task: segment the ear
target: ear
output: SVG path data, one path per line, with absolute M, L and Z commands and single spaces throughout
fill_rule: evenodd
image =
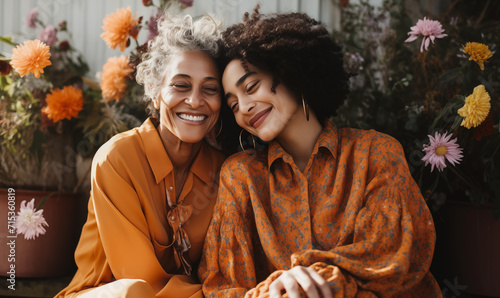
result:
M 158 95 L 158 97 L 152 98 L 153 105 L 156 110 L 159 110 L 160 108 L 161 95 Z

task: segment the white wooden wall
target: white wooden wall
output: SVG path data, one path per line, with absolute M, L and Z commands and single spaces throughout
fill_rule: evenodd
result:
M 114 50 L 107 48 L 106 43 L 98 36 L 103 32 L 101 28 L 105 15 L 115 12 L 119 8 L 130 6 L 133 13 L 137 12 L 137 16 L 143 16 L 143 22 L 148 20 L 154 9 L 150 7 L 144 7 L 141 0 L 0 0 L 0 35 L 12 35 L 18 43 L 38 37 L 41 28 L 31 29 L 26 26 L 26 17 L 31 8 L 38 7 L 39 17 L 46 25 L 51 24 L 56 27 L 60 21 L 66 20 L 69 30 L 72 34 L 72 43 L 75 48 L 82 52 L 91 69 L 90 77 L 101 70 L 103 65 L 109 57 L 130 53 L 129 49 L 122 53 L 118 49 Z M 307 13 L 313 18 L 321 20 L 331 30 L 338 27 L 340 14 L 336 4 L 340 0 L 194 0 L 194 5 L 184 11 L 196 17 L 206 12 L 214 14 L 223 19 L 225 26 L 241 21 L 244 12 L 251 12 L 257 3 L 261 3 L 261 12 L 287 12 L 298 11 Z M 11 47 L 0 43 L 0 51 L 10 57 Z M 146 29 L 142 29 L 139 35 L 139 43 L 145 42 L 148 33 Z

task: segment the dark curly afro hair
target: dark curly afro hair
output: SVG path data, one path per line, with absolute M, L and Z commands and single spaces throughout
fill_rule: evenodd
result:
M 251 16 L 246 12 L 243 21 L 226 29 L 222 36 L 221 45 L 222 55 L 220 63 L 223 69 L 232 59 L 240 59 L 245 67 L 247 62 L 273 75 L 274 81 L 272 92 L 277 84 L 283 83 L 293 93 L 300 105 L 303 97 L 314 112 L 320 122 L 334 115 L 339 106 L 343 104 L 349 89 L 349 76 L 343 68 L 343 57 L 342 48 L 333 39 L 325 27 L 319 22 L 302 13 L 272 14 L 260 14 L 258 5 Z

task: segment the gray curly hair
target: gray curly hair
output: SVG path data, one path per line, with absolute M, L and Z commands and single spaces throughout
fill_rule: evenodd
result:
M 218 41 L 221 39 L 222 27 L 221 21 L 210 15 L 205 15 L 194 20 L 190 15 L 177 15 L 167 12 L 158 20 L 158 35 L 148 43 L 148 51 L 141 56 L 141 63 L 137 66 L 136 81 L 143 86 L 145 91 L 144 100 L 149 102 L 149 108 L 153 113 L 157 111 L 152 107 L 151 100 L 159 96 L 161 87 L 168 70 L 168 65 L 174 55 L 185 52 L 194 51 L 202 51 L 215 58 L 218 56 L 219 50 Z

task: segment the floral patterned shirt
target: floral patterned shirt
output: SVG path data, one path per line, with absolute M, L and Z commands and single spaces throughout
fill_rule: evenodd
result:
M 212 221 L 207 235 L 199 271 L 205 297 L 268 297 L 267 289 L 270 283 L 286 270 L 298 265 L 312 267 L 327 280 L 335 297 L 441 297 L 439 287 L 429 271 L 435 243 L 435 231 L 431 215 L 409 171 L 401 145 L 391 137 L 371 130 L 367 131 L 347 128 L 339 130 L 329 121 L 321 132 L 306 168 L 301 172 L 290 155 L 274 140 L 267 149 L 248 155 L 241 152 L 228 158 L 221 169 L 219 195 Z

